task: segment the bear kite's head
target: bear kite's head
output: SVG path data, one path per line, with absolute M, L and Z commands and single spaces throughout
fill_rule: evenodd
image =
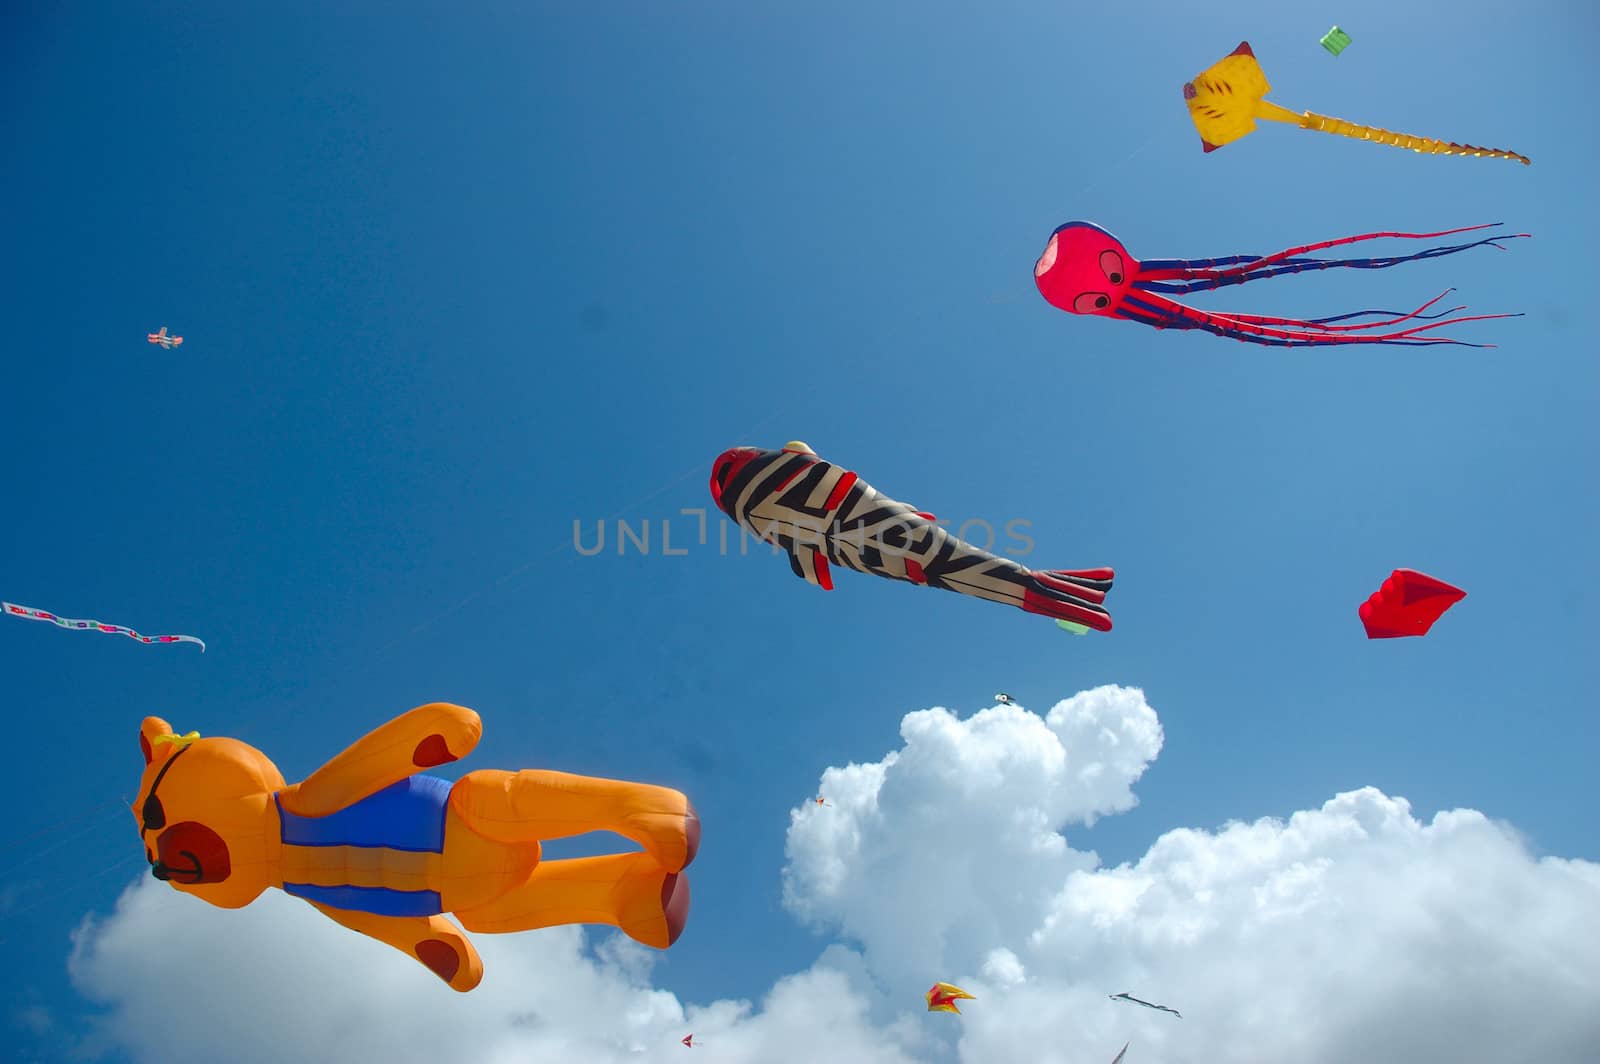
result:
M 138 794 L 132 808 L 153 874 L 178 889 L 224 908 L 244 907 L 275 882 L 274 846 L 277 840 L 277 812 L 272 794 L 286 786 L 281 774 L 264 753 L 230 738 L 201 738 L 195 733 L 179 737 L 162 718 L 146 717 L 140 728 L 140 744 L 145 764 Z

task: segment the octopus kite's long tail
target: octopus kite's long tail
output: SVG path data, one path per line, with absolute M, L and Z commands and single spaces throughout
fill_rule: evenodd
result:
M 1154 295 L 1128 298 L 1117 315 L 1162 328 L 1198 329 L 1244 341 L 1272 346 L 1328 346 L 1354 344 L 1377 344 L 1411 346 L 1447 344 L 1475 347 L 1491 347 L 1495 345 L 1475 344 L 1430 334 L 1433 330 L 1467 322 L 1521 316 L 1517 314 L 1500 314 L 1447 317 L 1465 307 L 1457 307 L 1435 314 L 1423 313 L 1445 296 L 1445 292 L 1411 313 L 1369 310 L 1309 320 L 1273 316 L 1206 312 Z M 1373 334 L 1374 330 L 1420 319 L 1430 323 L 1397 331 Z M 1330 323 L 1381 314 L 1391 316 L 1386 320 L 1357 324 L 1335 325 Z
M 1427 320 L 1435 323 L 1393 334 L 1398 337 L 1413 335 L 1420 332 L 1463 322 L 1522 316 L 1518 314 L 1499 314 L 1467 316 L 1445 320 L 1450 315 L 1467 308 L 1462 304 L 1433 314 L 1423 313 L 1455 289 L 1449 289 L 1412 312 L 1406 313 L 1384 310 L 1365 310 L 1316 319 L 1299 319 L 1276 316 L 1244 314 L 1211 314 L 1212 318 L 1246 327 L 1255 326 L 1288 326 L 1320 334 L 1353 333 L 1391 327 L 1411 320 Z M 1390 315 L 1384 320 L 1353 324 L 1331 324 L 1356 318 L 1375 315 Z
M 1307 253 L 1374 239 L 1430 239 L 1494 227 L 1504 223 L 1487 223 L 1481 225 L 1428 233 L 1377 232 L 1329 240 L 1291 248 L 1268 256 L 1230 256 L 1226 258 L 1199 260 L 1164 259 L 1148 260 L 1141 263 L 1135 287 L 1148 291 L 1181 294 L 1207 290 L 1279 275 L 1331 268 L 1381 269 L 1407 262 L 1439 257 L 1483 246 L 1505 250 L 1500 240 L 1530 237 L 1526 233 L 1498 235 L 1467 243 L 1429 248 L 1409 255 L 1340 259 L 1305 257 Z M 1163 281 L 1183 282 L 1168 285 Z
M 1519 161 L 1525 165 L 1531 165 L 1530 159 L 1518 153 L 1500 149 L 1487 148 L 1394 132 L 1308 111 L 1299 114 L 1262 100 L 1257 106 L 1257 117 L 1294 124 L 1302 128 L 1399 147 L 1426 154 L 1466 155 Z

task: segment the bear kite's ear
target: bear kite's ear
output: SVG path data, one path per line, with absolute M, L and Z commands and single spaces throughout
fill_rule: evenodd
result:
M 158 717 L 150 716 L 143 719 L 140 728 L 140 745 L 144 760 L 147 765 L 154 761 L 158 738 L 162 736 L 169 736 L 174 735 L 171 726 L 165 721 Z

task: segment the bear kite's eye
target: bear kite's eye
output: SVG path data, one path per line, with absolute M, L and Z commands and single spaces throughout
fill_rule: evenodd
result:
M 151 790 L 142 807 L 141 813 L 142 825 L 145 831 L 160 831 L 166 824 L 164 809 L 156 794 L 156 792 L 165 776 L 175 763 L 191 747 L 185 746 L 170 757 L 163 766 L 151 786 Z
M 143 827 L 145 831 L 157 831 L 162 829 L 166 822 L 163 808 L 158 798 L 152 793 L 146 800 L 143 806 L 142 813 Z

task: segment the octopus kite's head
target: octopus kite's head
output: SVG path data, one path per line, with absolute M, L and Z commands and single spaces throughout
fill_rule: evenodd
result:
M 1046 300 L 1055 307 L 1076 314 L 1111 315 L 1119 308 L 1138 270 L 1138 264 L 1114 236 L 1092 223 L 1076 221 L 1061 226 L 1053 233 L 1034 269 L 1037 286 Z
M 719 509 L 737 519 L 730 509 L 732 500 L 725 501 L 723 495 L 724 490 L 741 469 L 753 459 L 767 452 L 751 447 L 736 447 L 723 452 L 714 463 L 709 485 L 713 499 Z
M 234 739 L 175 735 L 169 725 L 158 717 L 146 717 L 140 728 L 140 744 L 145 763 L 139 791 L 132 807 L 153 877 L 223 908 L 236 908 L 248 904 L 272 883 L 268 870 L 276 867 L 277 813 L 273 794 L 286 785 L 274 764 L 260 751 Z

